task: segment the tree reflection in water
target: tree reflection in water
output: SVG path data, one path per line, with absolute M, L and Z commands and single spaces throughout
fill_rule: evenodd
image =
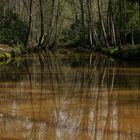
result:
M 125 67 L 119 67 L 115 62 L 104 57 L 92 54 L 90 55 L 83 55 L 81 54 L 75 57 L 68 57 L 64 55 L 60 55 L 49 52 L 44 52 L 34 55 L 28 56 L 17 62 L 12 62 L 7 65 L 0 67 L 0 74 L 1 78 L 0 83 L 0 138 L 10 139 L 26 139 L 49 140 L 117 140 L 140 140 L 140 120 L 139 122 L 140 114 L 139 92 L 140 82 L 140 69 Z M 12 72 L 10 70 L 11 66 L 13 66 Z M 11 79 L 15 77 L 15 82 Z

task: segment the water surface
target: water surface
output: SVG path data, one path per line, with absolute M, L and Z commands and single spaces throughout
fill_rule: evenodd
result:
M 109 59 L 104 56 L 96 54 L 77 53 L 69 51 L 60 51 L 55 53 L 47 52 L 36 54 L 28 55 L 11 61 L 6 64 L 0 65 L 0 139 L 35 140 L 140 140 L 140 67 L 138 66 L 122 62 L 116 62 L 112 59 Z

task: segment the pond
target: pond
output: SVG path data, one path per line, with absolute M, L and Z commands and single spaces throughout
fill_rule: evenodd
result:
M 53 52 L 44 52 L 37 54 L 26 55 L 1 65 L 0 66 L 0 139 L 14 139 L 37 140 L 140 140 L 140 69 L 139 65 L 133 64 L 129 64 L 125 62 L 117 62 L 99 54 L 87 53 L 79 53 L 72 51 L 64 51 L 60 50 Z

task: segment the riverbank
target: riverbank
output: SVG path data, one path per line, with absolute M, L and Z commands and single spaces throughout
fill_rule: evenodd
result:
M 131 45 L 125 45 L 127 46 L 122 46 L 120 49 L 116 48 L 103 48 L 100 50 L 98 51 L 100 52 L 114 58 L 115 59 L 119 59 L 129 61 L 139 61 L 140 59 L 140 45 L 133 46 Z
M 70 49 L 72 48 L 77 49 L 77 51 L 81 50 L 86 51 L 84 50 L 89 50 L 93 52 L 96 52 L 106 55 L 115 59 L 120 59 L 128 61 L 128 60 L 131 61 L 129 60 L 133 61 L 137 61 L 140 60 L 140 47 L 139 43 L 138 45 L 132 45 L 130 44 L 122 45 L 119 50 L 118 47 L 113 47 L 113 46 L 106 48 L 107 47 L 97 46 L 98 47 L 88 45 L 82 44 L 78 42 L 71 42 L 67 43 L 58 45 L 58 48 L 66 48 Z
M 75 46 L 71 45 L 66 45 L 68 46 L 62 45 L 63 46 L 58 45 L 51 49 L 54 51 L 58 49 L 64 49 L 64 52 L 67 48 L 69 50 L 73 50 L 79 52 L 88 52 L 93 53 L 91 52 L 100 53 L 102 55 L 107 55 L 109 57 L 113 57 L 111 58 L 117 59 L 129 61 L 139 61 L 140 59 L 140 45 L 133 46 L 131 45 L 126 45 L 121 47 L 121 49 L 110 47 L 111 48 L 99 47 L 86 46 L 79 45 Z M 42 49 L 35 47 L 29 48 L 26 50 L 22 47 L 21 46 L 11 47 L 7 45 L 0 45 L 0 61 L 3 61 L 9 59 L 18 55 L 22 55 L 22 54 L 35 52 L 42 51 Z

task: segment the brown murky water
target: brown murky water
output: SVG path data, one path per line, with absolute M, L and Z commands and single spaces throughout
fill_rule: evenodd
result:
M 56 54 L 46 52 L 38 55 L 32 55 L 14 60 L 8 63 L 9 64 L 0 65 L 0 139 L 9 140 L 17 139 L 26 140 L 140 140 L 140 67 L 133 65 L 129 65 L 125 63 L 117 63 L 110 59 L 92 54 L 78 54 L 70 52 L 62 52 Z

